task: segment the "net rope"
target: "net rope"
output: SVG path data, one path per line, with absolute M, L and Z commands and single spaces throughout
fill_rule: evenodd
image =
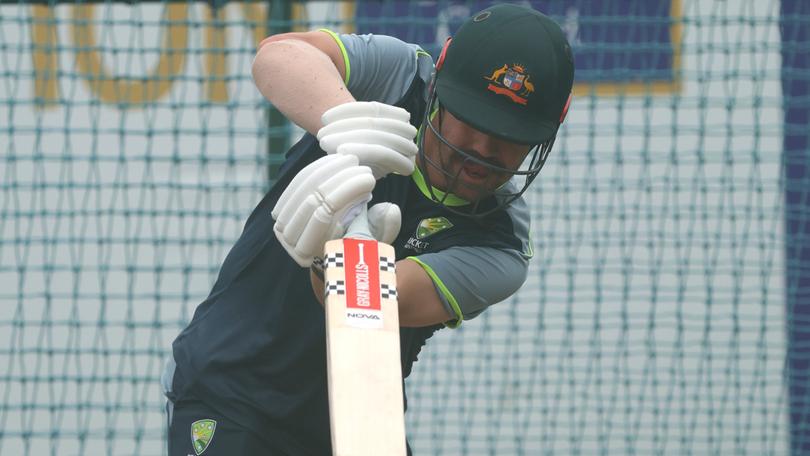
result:
M 444 330 L 429 341 L 406 384 L 409 396 L 408 434 L 416 455 L 649 454 L 788 454 L 792 438 L 810 446 L 810 405 L 791 393 L 788 329 L 809 327 L 810 319 L 791 318 L 790 297 L 807 291 L 789 286 L 794 265 L 786 262 L 785 249 L 804 236 L 786 240 L 785 211 L 801 227 L 810 226 L 810 173 L 789 182 L 800 204 L 785 207 L 784 135 L 807 135 L 807 126 L 784 121 L 783 77 L 808 84 L 807 72 L 786 72 L 781 66 L 785 53 L 804 49 L 782 42 L 779 1 L 673 0 L 669 2 L 531 2 L 563 24 L 579 60 L 574 101 L 547 164 L 525 196 L 531 208 L 534 255 L 525 286 L 516 295 L 455 330 Z M 214 13 L 206 3 L 0 4 L 0 454 L 151 455 L 165 454 L 165 404 L 158 381 L 170 344 L 212 285 L 222 261 L 299 130 L 281 121 L 254 87 L 249 70 L 257 43 L 272 30 L 302 30 L 326 26 L 339 31 L 390 33 L 421 45 L 433 55 L 455 24 L 489 2 L 413 2 L 389 1 L 292 3 L 288 18 L 269 13 L 265 3 L 226 3 Z M 806 167 L 806 155 L 786 165 Z M 809 10 L 791 19 L 808 23 Z M 806 108 L 807 97 L 792 100 Z

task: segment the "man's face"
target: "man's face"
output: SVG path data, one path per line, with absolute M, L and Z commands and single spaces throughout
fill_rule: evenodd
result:
M 429 164 L 423 172 L 428 172 L 431 185 L 443 191 L 452 193 L 468 201 L 474 202 L 492 193 L 512 177 L 511 173 L 494 169 L 465 157 L 439 140 L 430 128 L 425 128 L 424 153 L 429 160 L 442 168 L 444 173 Z M 481 132 L 464 123 L 442 108 L 442 112 L 431 121 L 436 130 L 440 132 L 447 142 L 471 156 L 495 166 L 515 171 L 519 168 L 530 150 L 529 146 L 500 139 Z

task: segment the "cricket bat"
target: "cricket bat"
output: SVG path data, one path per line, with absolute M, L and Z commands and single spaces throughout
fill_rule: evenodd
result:
M 343 239 L 329 241 L 325 244 L 324 266 L 328 383 L 332 446 L 334 456 L 406 456 L 406 448 L 395 266 L 395 253 L 392 246 L 376 241 L 369 233 L 365 206 Z

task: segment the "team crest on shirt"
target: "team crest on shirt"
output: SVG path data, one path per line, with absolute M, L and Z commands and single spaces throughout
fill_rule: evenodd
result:
M 505 64 L 496 69 L 488 76 L 484 76 L 484 79 L 490 81 L 486 89 L 498 94 L 506 96 L 514 102 L 523 105 L 527 104 L 529 95 L 534 92 L 535 88 L 530 76 L 523 65 L 517 64 Z
M 422 239 L 437 233 L 443 230 L 453 227 L 453 225 L 446 217 L 431 217 L 433 218 L 423 219 L 419 224 L 416 231 L 416 239 Z
M 430 243 L 424 239 L 454 226 L 446 217 L 432 217 L 421 220 L 416 229 L 415 233 L 410 237 L 405 246 L 405 248 L 415 251 L 417 253 L 421 253 L 429 247 Z
M 216 421 L 211 419 L 203 419 L 193 422 L 191 425 L 191 439 L 194 450 L 197 456 L 200 456 L 208 447 L 213 439 L 216 426 Z

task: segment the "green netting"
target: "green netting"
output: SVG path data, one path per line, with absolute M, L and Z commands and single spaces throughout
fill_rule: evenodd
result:
M 450 455 L 623 454 L 786 454 L 789 450 L 789 406 L 785 372 L 784 226 L 780 161 L 783 135 L 778 1 L 680 1 L 641 8 L 657 2 L 538 2 L 564 24 L 578 55 L 587 57 L 578 73 L 576 98 L 551 158 L 527 197 L 533 211 L 534 258 L 527 283 L 516 296 L 455 331 L 448 330 L 430 340 L 409 382 L 408 432 L 416 454 Z M 249 71 L 256 44 L 267 32 L 327 26 L 339 30 L 375 31 L 384 27 L 433 51 L 457 17 L 464 17 L 483 2 L 346 2 L 274 3 L 273 15 L 263 3 L 227 3 L 215 16 L 205 3 L 0 4 L 0 455 L 163 455 L 166 421 L 158 379 L 171 342 L 211 287 L 220 263 L 269 183 L 268 175 L 298 131 L 279 121 L 254 88 Z

